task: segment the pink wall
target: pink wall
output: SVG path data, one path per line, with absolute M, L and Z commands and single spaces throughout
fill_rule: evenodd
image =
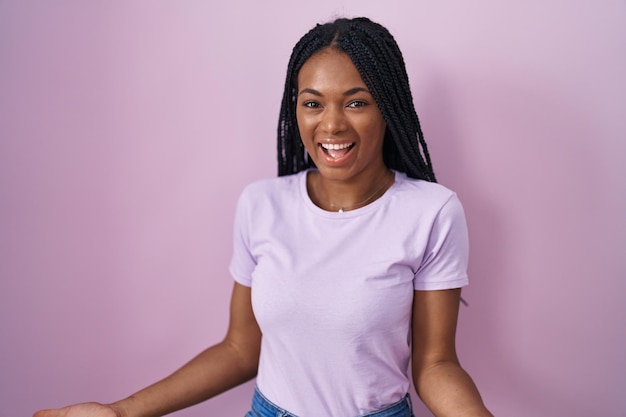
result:
M 0 416 L 29 416 L 35 409 L 86 400 L 111 401 L 165 375 L 224 334 L 231 280 L 227 271 L 233 208 L 240 189 L 253 179 L 275 175 L 274 135 L 283 78 L 292 45 L 307 28 L 336 14 L 368 15 L 391 28 L 405 54 L 418 107 L 441 181 L 458 191 L 466 206 L 472 242 L 471 285 L 464 294 L 471 306 L 462 310 L 458 342 L 461 358 L 496 415 L 511 417 L 626 417 L 625 301 L 626 287 L 626 197 L 625 176 L 626 132 L 626 3 L 619 1 L 582 2 L 566 0 L 489 2 L 383 1 L 260 2 L 177 2 L 163 1 L 26 1 L 0 2 L 0 357 Z M 251 383 L 177 415 L 186 417 L 244 415 L 253 388 Z

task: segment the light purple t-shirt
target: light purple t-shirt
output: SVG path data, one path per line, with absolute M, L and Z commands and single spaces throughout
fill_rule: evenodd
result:
M 306 170 L 294 175 L 258 181 L 246 187 L 239 200 L 235 219 L 234 250 L 230 270 L 235 280 L 243 285 L 252 287 L 252 302 L 254 313 L 263 334 L 257 384 L 260 391 L 273 403 L 301 417 L 355 416 L 383 408 L 401 399 L 409 390 L 410 324 L 414 290 L 436 290 L 462 287 L 467 284 L 468 239 L 463 209 L 455 194 L 441 185 L 409 178 L 403 173 L 395 173 L 396 181 L 382 197 L 362 208 L 341 213 L 324 211 L 312 203 L 306 191 Z

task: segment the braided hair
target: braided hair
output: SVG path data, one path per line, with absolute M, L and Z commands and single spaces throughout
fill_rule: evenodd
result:
M 348 54 L 374 98 L 387 126 L 383 143 L 383 159 L 387 167 L 402 172 L 413 178 L 436 182 L 427 147 L 414 106 L 403 57 L 395 40 L 386 28 L 364 17 L 351 19 L 341 18 L 329 23 L 317 25 L 301 38 L 295 46 L 289 61 L 278 126 L 278 176 L 290 175 L 314 166 L 306 151 L 301 139 L 296 119 L 297 85 L 298 73 L 305 62 L 315 53 L 326 48 L 333 48 Z

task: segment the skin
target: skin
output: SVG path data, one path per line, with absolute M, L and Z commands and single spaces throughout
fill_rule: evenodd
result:
M 414 296 L 412 320 L 412 377 L 417 394 L 434 415 L 438 417 L 493 417 L 483 403 L 477 388 L 468 374 L 462 369 L 456 353 L 455 338 L 459 305 L 460 305 L 461 289 L 433 291 L 415 291 Z
M 381 194 L 391 185 L 390 177 L 394 175 L 384 165 L 382 150 L 386 124 L 369 90 L 348 55 L 331 48 L 327 48 L 316 53 L 302 66 L 298 75 L 298 94 L 296 114 L 299 129 L 303 144 L 319 171 L 310 173 L 307 179 L 310 197 L 322 208 L 329 209 L 328 201 L 337 206 L 355 208 L 384 185 L 388 184 Z M 335 159 L 329 156 L 322 146 L 326 144 L 341 145 L 351 145 L 345 156 Z
M 297 119 L 303 142 L 319 170 L 308 178 L 309 193 L 314 201 L 316 197 L 347 206 L 359 201 L 390 178 L 391 172 L 383 165 L 382 144 L 386 125 L 376 105 L 349 56 L 329 48 L 314 55 L 302 66 L 298 79 Z M 231 300 L 229 328 L 223 341 L 205 350 L 173 374 L 125 399 L 112 404 L 85 403 L 54 410 L 39 410 L 33 417 L 148 417 L 164 415 L 211 398 L 254 377 L 257 371 L 261 339 L 261 333 L 251 308 L 251 289 L 235 282 Z M 455 337 L 461 290 L 457 289 L 440 291 L 415 291 L 412 321 L 412 374 L 417 393 L 430 410 L 438 417 L 476 417 L 493 416 L 484 406 L 477 389 L 469 376 L 460 366 L 455 349 Z M 351 144 L 351 150 L 339 159 L 330 158 L 319 146 L 324 143 Z

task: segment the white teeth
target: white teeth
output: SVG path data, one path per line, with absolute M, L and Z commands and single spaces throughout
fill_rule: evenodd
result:
M 345 144 L 321 144 L 321 145 L 324 149 L 331 150 L 339 150 L 348 148 L 353 145 L 351 144 L 353 143 L 349 143 Z

